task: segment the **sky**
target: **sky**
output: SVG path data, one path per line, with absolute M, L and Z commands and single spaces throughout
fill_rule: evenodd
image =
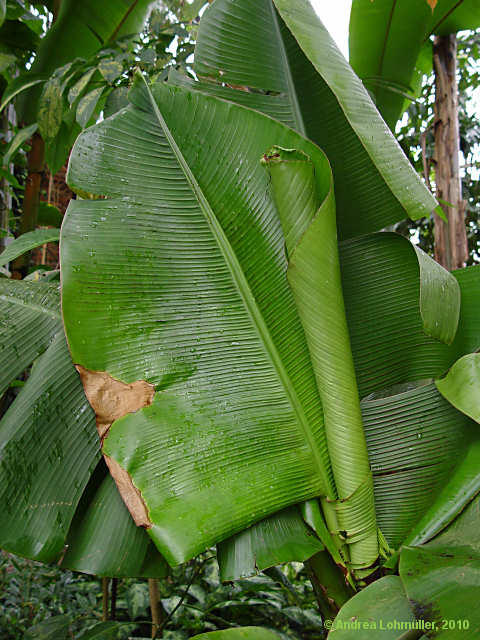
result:
M 344 55 L 348 60 L 348 27 L 351 4 L 351 0 L 310 0 L 317 13 Z

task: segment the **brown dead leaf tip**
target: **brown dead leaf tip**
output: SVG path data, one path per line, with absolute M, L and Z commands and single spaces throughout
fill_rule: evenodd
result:
M 432 11 L 433 12 L 437 4 L 438 0 L 427 0 L 428 5 L 431 7 Z
M 146 528 L 149 528 L 152 524 L 149 517 L 147 508 L 140 491 L 134 485 L 129 473 L 115 460 L 104 454 L 104 459 L 115 482 L 118 490 L 136 525 Z
M 80 365 L 75 365 L 81 379 L 87 399 L 96 415 L 97 428 L 101 441 L 105 438 L 112 423 L 127 414 L 135 412 L 151 404 L 156 390 L 153 385 L 143 380 L 136 381 L 129 384 L 114 379 L 106 372 L 102 372 L 89 370 Z

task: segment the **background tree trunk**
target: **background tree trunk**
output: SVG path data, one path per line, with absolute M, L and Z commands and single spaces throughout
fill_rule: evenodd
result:
M 457 50 L 457 42 L 455 34 L 435 37 L 433 53 L 436 91 L 434 111 L 435 111 L 434 131 L 435 139 L 435 177 L 437 198 L 452 205 L 440 203 L 448 219 L 448 225 L 435 214 L 435 260 L 449 270 L 464 267 L 468 256 L 468 246 L 465 222 L 465 203 L 462 197 L 462 190 L 459 167 L 460 135 L 459 137 L 457 70 L 456 58 Z

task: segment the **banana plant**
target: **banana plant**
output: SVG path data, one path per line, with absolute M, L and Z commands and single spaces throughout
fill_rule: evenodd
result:
M 128 526 L 157 550 L 157 557 L 177 565 L 216 544 L 223 579 L 233 579 L 285 561 L 330 556 L 356 586 L 380 566 L 393 572 L 413 548 L 419 549 L 451 524 L 480 490 L 476 399 L 461 380 L 473 384 L 480 329 L 478 317 L 479 269 L 474 267 L 450 274 L 401 236 L 381 230 L 396 221 L 428 215 L 437 204 L 406 159 L 359 80 L 338 50 L 306 0 L 216 0 L 202 17 L 195 56 L 196 79 L 172 74 L 169 83 L 148 84 L 138 75 L 126 108 L 80 134 L 71 156 L 67 181 L 78 196 L 70 205 L 61 230 L 62 313 L 70 357 L 61 332 L 35 364 L 29 379 L 0 424 L 4 452 L 0 473 L 11 480 L 21 465 L 28 470 L 19 486 L 7 481 L 1 502 L 15 514 L 0 533 L 2 547 L 43 560 L 88 558 L 90 570 L 104 559 L 96 539 L 112 530 L 102 519 L 126 512 L 113 488 L 112 479 L 139 529 Z M 67 368 L 43 391 L 53 347 L 62 351 L 73 388 L 79 389 L 77 411 L 67 410 Z M 40 470 L 36 392 L 51 426 L 43 431 L 46 447 L 62 442 Z M 55 285 L 5 282 L 5 302 L 30 288 Z M 398 597 L 398 575 L 388 579 L 389 596 Z M 8 377 L 17 376 L 33 357 L 30 352 Z M 101 453 L 110 472 L 92 471 Z M 38 542 L 39 523 L 49 514 L 42 544 Z M 49 537 L 52 520 L 61 518 L 62 527 Z M 24 405 L 23 431 L 13 424 Z M 33 303 L 32 312 L 43 318 L 43 304 Z M 378 580 L 345 605 L 377 588 Z M 421 605 L 412 612 L 413 619 L 425 619 Z M 65 472 L 71 484 L 52 480 Z M 128 568 L 138 573 L 143 557 Z M 124 559 L 130 544 L 125 533 Z M 86 442 L 72 444 L 80 433 Z M 89 429 L 78 426 L 83 415 Z

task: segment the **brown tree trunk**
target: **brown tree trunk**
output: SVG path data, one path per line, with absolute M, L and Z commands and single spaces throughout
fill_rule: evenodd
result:
M 457 40 L 455 34 L 435 37 L 433 53 L 436 91 L 434 111 L 435 111 L 434 131 L 435 139 L 435 173 L 436 195 L 448 220 L 448 225 L 435 214 L 435 260 L 449 270 L 463 267 L 468 257 L 468 246 L 465 221 L 465 203 L 462 198 L 462 190 L 459 169 L 459 158 L 460 144 L 458 110 L 458 89 L 456 75 Z
M 45 150 L 44 142 L 40 134 L 35 133 L 32 139 L 31 149 L 28 156 L 28 175 L 26 181 L 23 204 L 23 211 L 20 223 L 19 235 L 35 229 L 37 224 L 40 195 L 40 189 L 44 166 Z M 12 264 L 12 277 L 19 279 L 25 276 L 27 272 L 30 253 L 26 253 L 15 260 Z

